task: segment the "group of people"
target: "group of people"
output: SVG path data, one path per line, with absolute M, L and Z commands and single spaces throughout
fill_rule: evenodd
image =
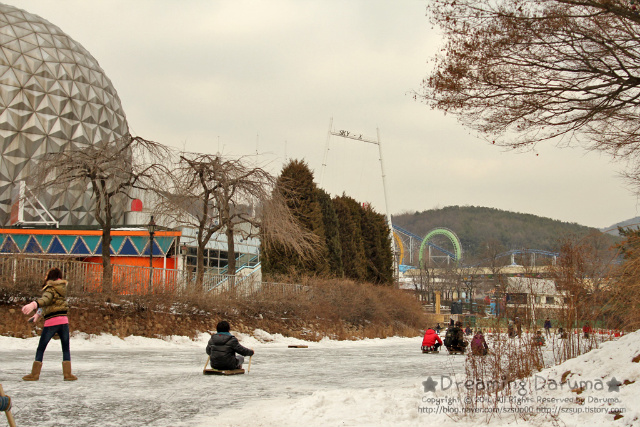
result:
M 462 328 L 462 323 L 459 321 L 447 328 L 444 341 L 439 337 L 440 326 L 439 322 L 435 328 L 428 328 L 425 332 L 421 348 L 426 352 L 438 352 L 440 347 L 444 345 L 449 352 L 459 352 L 464 353 L 469 343 L 465 339 L 465 332 Z M 488 346 L 481 329 L 478 329 L 471 340 L 471 350 L 473 355 L 486 355 L 488 352 Z
M 444 341 L 439 337 L 441 327 L 439 322 L 434 328 L 427 329 L 424 336 L 422 344 L 422 350 L 426 352 L 437 352 L 441 346 L 445 346 L 449 352 L 459 352 L 464 353 L 468 344 L 465 340 L 465 335 L 471 335 L 473 332 L 468 324 L 463 331 L 461 321 L 454 322 L 452 319 L 446 333 Z M 488 346 L 481 329 L 477 329 L 470 342 L 470 347 L 473 355 L 484 355 L 488 354 Z M 536 331 L 532 338 L 532 344 L 536 346 L 542 346 L 546 345 L 546 337 L 551 336 L 552 323 L 548 316 L 543 323 L 544 335 L 541 330 Z M 519 318 L 515 316 L 515 319 L 509 319 L 507 329 L 508 336 L 511 338 L 522 335 L 522 324 Z M 589 339 L 593 331 L 589 323 L 585 323 L 582 328 L 583 338 Z M 558 327 L 557 331 L 559 339 L 566 339 L 569 335 L 562 327 Z
M 57 334 L 61 342 L 63 361 L 63 380 L 68 381 L 74 381 L 78 378 L 71 371 L 70 338 L 68 314 L 69 307 L 67 301 L 67 282 L 63 277 L 62 271 L 58 268 L 52 268 L 47 273 L 44 280 L 41 297 L 23 306 L 21 311 L 26 315 L 33 315 L 27 320 L 34 323 L 44 318 L 44 323 L 32 368 L 31 373 L 22 378 L 26 381 L 38 381 L 40 375 L 45 351 L 50 341 Z M 230 333 L 230 324 L 226 321 L 222 321 L 217 324 L 216 333 L 211 336 L 205 351 L 209 355 L 211 367 L 218 370 L 228 370 L 241 369 L 245 357 L 254 355 L 254 351 L 239 344 L 238 339 Z
M 516 316 L 515 320 L 509 319 L 507 329 L 508 335 L 511 339 L 512 338 L 517 335 L 519 337 L 521 336 L 522 332 L 522 324 L 519 318 L 517 317 Z
M 441 346 L 445 346 L 449 352 L 460 352 L 464 353 L 468 344 L 465 340 L 465 335 L 470 335 L 473 333 L 468 325 L 463 331 L 462 326 L 462 322 L 458 321 L 454 323 L 452 320 L 446 333 L 444 342 L 439 336 L 441 327 L 439 322 L 435 328 L 430 328 L 426 330 L 421 347 L 424 352 L 437 352 Z M 486 341 L 481 329 L 477 329 L 470 342 L 470 348 L 473 355 L 487 355 L 489 349 Z M 515 320 L 509 320 L 508 327 L 508 333 L 509 337 L 520 336 L 522 332 L 522 325 L 519 318 L 515 318 Z M 541 331 L 537 331 L 533 337 L 533 345 L 542 346 L 546 345 L 546 340 Z M 550 334 L 551 322 L 549 318 L 544 321 L 544 329 L 547 336 Z M 588 338 L 591 329 L 588 323 L 583 329 L 584 336 Z M 562 328 L 558 328 L 558 332 L 565 338 L 566 334 Z

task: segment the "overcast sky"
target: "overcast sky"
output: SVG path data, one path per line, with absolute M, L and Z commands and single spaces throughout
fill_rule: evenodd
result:
M 49 20 L 90 51 L 118 91 L 132 134 L 192 151 L 238 156 L 259 154 L 259 161 L 277 175 L 287 159 L 304 159 L 315 172 L 316 181 L 332 194 L 346 193 L 360 201 L 370 201 L 380 213 L 386 211 L 377 146 L 327 135 L 331 117 L 334 131 L 345 130 L 373 139 L 380 137 L 387 182 L 389 211 L 393 214 L 453 205 L 474 205 L 532 214 L 601 228 L 638 215 L 638 201 L 618 176 L 619 166 L 596 154 L 541 145 L 532 153 L 503 152 L 470 134 L 455 119 L 412 99 L 430 69 L 429 59 L 435 55 L 443 43 L 436 29 L 431 28 L 425 15 L 425 0 L 273 0 L 269 1 L 161 0 L 91 1 L 81 0 L 4 0 L 9 3 Z M 327 141 L 330 146 L 324 175 L 321 170 Z

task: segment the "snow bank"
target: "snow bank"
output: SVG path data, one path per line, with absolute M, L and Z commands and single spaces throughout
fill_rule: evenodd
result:
M 172 336 L 161 339 L 135 336 L 130 336 L 123 339 L 109 334 L 102 334 L 98 335 L 82 333 L 74 333 L 70 340 L 70 346 L 72 351 L 119 350 L 125 350 L 134 348 L 138 350 L 158 350 L 176 348 L 183 348 L 186 346 L 200 347 L 206 344 L 209 336 L 203 334 L 195 340 L 182 336 Z M 24 350 L 35 351 L 39 341 L 39 336 L 24 339 L 0 336 L 0 349 L 5 350 Z
M 138 350 L 156 350 L 195 347 L 205 347 L 211 335 L 207 333 L 202 333 L 195 339 L 183 336 L 171 336 L 160 338 L 149 338 L 137 336 L 130 336 L 123 339 L 109 334 L 96 335 L 76 332 L 72 335 L 70 345 L 73 350 L 87 351 L 102 350 L 125 350 L 134 348 Z M 416 338 L 395 337 L 384 339 L 364 339 L 356 341 L 339 341 L 326 338 L 318 342 L 307 341 L 290 337 L 286 337 L 278 333 L 272 334 L 257 328 L 251 335 L 231 331 L 245 347 L 258 348 L 266 346 L 271 347 L 286 347 L 290 345 L 306 345 L 310 347 L 350 347 L 354 345 L 368 346 L 389 344 L 395 341 L 400 342 L 415 341 Z M 39 340 L 39 336 L 24 339 L 0 336 L 0 350 L 34 350 Z
M 278 333 L 272 334 L 260 329 L 255 329 L 252 335 L 231 332 L 238 338 L 242 345 L 249 347 L 259 347 L 264 345 L 285 347 L 289 345 L 306 345 L 310 347 L 334 347 L 338 348 L 343 347 L 351 347 L 355 345 L 366 346 L 387 345 L 396 342 L 406 342 L 409 340 L 415 342 L 416 337 L 409 338 L 405 337 L 392 337 L 384 339 L 377 338 L 375 339 L 368 339 L 368 338 L 350 341 L 345 341 L 333 340 L 326 337 L 317 342 L 304 340 L 291 337 L 286 337 Z

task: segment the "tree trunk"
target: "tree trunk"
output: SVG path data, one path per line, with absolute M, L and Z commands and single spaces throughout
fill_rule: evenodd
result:
M 225 234 L 227 239 L 227 255 L 228 261 L 227 270 L 227 274 L 233 276 L 229 278 L 229 289 L 235 289 L 236 281 L 235 274 L 236 276 L 236 269 L 235 248 L 234 233 L 233 228 L 227 227 Z
M 111 263 L 110 256 L 110 245 L 111 241 L 110 228 L 106 227 L 103 227 L 102 234 L 102 261 L 103 265 L 102 284 L 102 292 L 106 294 L 112 293 L 113 287 L 112 288 L 113 280 L 113 267 Z
M 232 228 L 227 227 L 225 234 L 227 239 L 227 243 L 228 263 L 227 274 L 235 276 L 236 272 L 235 246 L 234 237 L 234 233 Z
M 198 291 L 203 291 L 204 275 L 204 255 L 205 243 L 199 242 L 198 243 L 197 258 L 196 281 L 195 285 Z

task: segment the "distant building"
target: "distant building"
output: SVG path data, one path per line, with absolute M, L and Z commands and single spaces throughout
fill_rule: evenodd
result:
M 558 290 L 554 280 L 529 277 L 508 277 L 506 286 L 504 289 L 504 303 L 506 307 L 506 315 L 512 318 L 516 316 L 533 320 L 548 317 L 556 317 L 558 310 L 563 308 L 566 295 Z

